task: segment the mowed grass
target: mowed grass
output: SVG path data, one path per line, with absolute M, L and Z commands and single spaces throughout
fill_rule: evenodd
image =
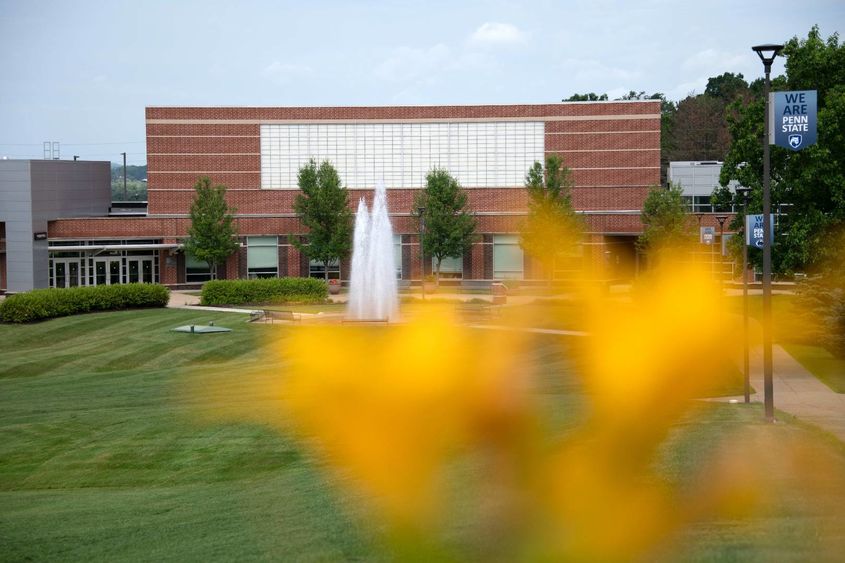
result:
M 837 393 L 845 393 L 845 358 L 838 358 L 822 347 L 803 344 L 790 343 L 782 345 L 786 351 L 820 380 Z
M 315 559 L 356 559 L 371 551 L 355 523 L 344 515 L 344 508 L 291 441 L 268 428 L 250 423 L 198 423 L 184 394 L 185 381 L 212 369 L 236 375 L 240 367 L 261 363 L 265 334 L 274 328 L 246 324 L 244 315 L 168 310 L 147 310 L 85 315 L 23 326 L 0 325 L 0 537 L 1 560 L 130 560 L 283 559 L 303 554 Z M 211 322 L 234 329 L 232 333 L 197 335 L 169 332 L 170 327 Z
M 0 560 L 368 560 L 385 558 L 357 498 L 339 493 L 334 480 L 311 455 L 279 428 L 218 413 L 221 400 L 262 414 L 279 410 L 278 397 L 254 396 L 254 387 L 240 384 L 240 377 L 284 377 L 285 365 L 268 350 L 297 326 L 247 324 L 245 315 L 174 310 L 151 310 L 90 314 L 22 326 L 0 325 Z M 735 560 L 803 559 L 827 553 L 830 542 L 840 540 L 845 524 L 840 513 L 831 514 L 805 491 L 806 475 L 789 467 L 777 469 L 772 509 L 749 518 L 706 519 L 686 527 L 667 548 L 666 559 Z M 815 444 L 832 469 L 845 475 L 845 454 L 840 443 L 828 442 L 813 430 L 793 424 L 763 425 L 758 407 L 701 403 L 672 430 L 655 467 L 663 480 L 685 489 L 702 485 L 699 471 L 724 438 L 791 437 Z M 577 430 L 589 415 L 589 403 L 571 358 L 578 356 L 576 340 L 547 336 L 537 337 L 523 364 L 538 375 L 533 390 L 548 422 L 562 436 Z M 196 335 L 169 332 L 170 327 L 211 322 L 234 329 L 232 333 Z M 447 544 L 474 545 L 457 519 L 445 521 Z M 473 466 L 456 476 L 455 492 L 485 477 Z M 843 492 L 833 485 L 823 493 L 834 499 Z M 833 540 L 827 535 L 830 528 L 841 531 Z

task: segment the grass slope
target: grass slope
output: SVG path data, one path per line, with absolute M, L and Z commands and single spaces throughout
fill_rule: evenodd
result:
M 180 310 L 153 310 L 90 314 L 22 326 L 0 326 L 0 560 L 355 560 L 384 558 L 360 517 L 359 502 L 336 493 L 313 459 L 288 437 L 260 424 L 226 419 L 211 398 L 190 390 L 215 388 L 230 403 L 242 403 L 271 414 L 278 409 L 274 398 L 251 396 L 238 379 L 248 373 L 283 374 L 284 365 L 267 361 L 268 338 L 284 338 L 288 327 L 244 323 L 245 316 Z M 819 530 L 832 520 L 803 493 L 801 472 L 785 470 L 778 474 L 777 502 L 771 511 L 749 520 L 704 521 L 688 528 L 668 550 L 666 559 L 733 560 L 802 559 L 817 553 Z M 791 424 L 761 425 L 757 406 L 705 404 L 674 429 L 657 464 L 666 481 L 693 488 L 695 470 L 708 459 L 724 435 L 744 437 L 750 432 L 794 436 L 811 443 L 819 439 L 812 431 Z M 525 363 L 539 374 L 535 392 L 550 423 L 563 434 L 577 427 L 589 413 L 588 402 L 558 337 L 540 337 Z M 193 335 L 168 332 L 177 325 L 211 322 L 234 329 L 228 334 Z M 845 456 L 840 445 L 822 443 L 823 452 L 835 469 L 845 475 Z M 454 544 L 472 543 L 462 535 L 460 523 L 443 523 Z M 471 466 L 453 489 L 478 481 L 484 476 Z M 833 528 L 845 529 L 840 517 Z M 825 490 L 833 499 L 840 492 Z

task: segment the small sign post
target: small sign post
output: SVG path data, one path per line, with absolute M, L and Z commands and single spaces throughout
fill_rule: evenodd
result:
M 709 245 L 713 244 L 715 236 L 715 227 L 711 227 L 700 227 L 700 243 L 704 244 Z

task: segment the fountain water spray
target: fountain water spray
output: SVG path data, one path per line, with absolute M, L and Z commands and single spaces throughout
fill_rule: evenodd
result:
M 363 198 L 359 201 L 355 224 L 349 300 L 347 314 L 349 318 L 358 320 L 385 319 L 392 321 L 398 320 L 398 291 L 393 243 L 393 234 L 387 207 L 386 189 L 383 182 L 379 182 L 376 187 L 372 211 L 368 212 L 366 204 Z

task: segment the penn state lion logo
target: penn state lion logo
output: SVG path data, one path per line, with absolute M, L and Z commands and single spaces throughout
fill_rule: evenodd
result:
M 788 142 L 790 147 L 794 149 L 798 149 L 802 143 L 802 135 L 798 134 L 791 134 L 788 138 Z

